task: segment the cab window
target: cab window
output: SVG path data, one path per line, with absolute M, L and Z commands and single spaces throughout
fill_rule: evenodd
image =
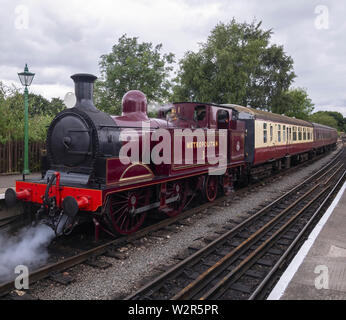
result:
M 204 105 L 199 105 L 195 107 L 194 112 L 193 118 L 197 125 L 197 126 L 202 128 L 207 126 L 207 107 Z
M 174 108 L 170 108 L 172 109 L 169 109 L 163 112 L 163 114 L 164 114 L 167 121 L 173 121 L 177 120 L 177 118 L 176 109 Z
M 225 110 L 218 110 L 217 115 L 217 123 L 218 129 L 228 129 L 229 127 L 229 112 Z
M 194 112 L 194 120 L 197 121 L 201 121 L 205 120 L 206 116 L 206 106 L 196 106 Z

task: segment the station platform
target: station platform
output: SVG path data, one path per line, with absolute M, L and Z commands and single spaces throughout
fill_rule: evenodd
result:
M 20 174 L 16 175 L 0 175 L 0 200 L 4 199 L 4 196 L 6 189 L 11 188 L 15 188 L 15 182 L 16 180 L 20 180 L 24 177 Z M 27 176 L 28 179 L 33 179 L 40 178 L 42 174 L 38 173 L 33 173 Z
M 346 182 L 338 193 L 333 202 L 300 249 L 268 297 L 268 300 L 346 300 L 346 190 Z
M 22 207 L 19 205 L 14 206 L 16 207 L 11 208 L 7 208 L 3 199 L 5 198 L 5 192 L 8 188 L 12 188 L 15 189 L 15 184 L 16 180 L 20 180 L 22 179 L 22 175 L 0 175 L 0 226 L 3 221 L 4 221 L 10 218 L 20 215 L 22 212 Z M 33 173 L 27 176 L 28 179 L 33 179 L 40 178 L 42 174 L 38 173 Z

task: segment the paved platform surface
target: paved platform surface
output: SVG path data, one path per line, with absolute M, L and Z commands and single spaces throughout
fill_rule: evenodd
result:
M 22 179 L 22 175 L 0 175 L 0 200 L 4 198 L 4 194 L 7 188 L 14 188 L 15 186 L 15 182 L 16 180 L 20 180 Z M 26 176 L 28 180 L 29 179 L 33 179 L 40 178 L 42 174 L 38 173 L 33 173 L 31 174 Z
M 9 188 L 15 188 L 15 182 L 16 180 L 20 180 L 22 179 L 22 175 L 0 175 L 0 200 L 3 200 L 5 191 Z M 4 202 L 5 201 L 0 201 L 0 221 L 12 217 L 16 216 L 22 213 L 23 210 L 21 205 L 19 204 L 12 208 L 7 208 Z M 31 174 L 26 176 L 28 180 L 29 179 L 36 179 L 41 177 L 41 173 L 33 173 Z
M 346 190 L 346 182 L 329 208 L 301 248 L 267 299 L 269 300 L 346 300 Z

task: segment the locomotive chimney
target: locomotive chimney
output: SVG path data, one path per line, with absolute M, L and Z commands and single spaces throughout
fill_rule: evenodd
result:
M 97 78 L 96 76 L 89 74 L 75 74 L 71 76 L 75 84 L 75 87 L 76 103 L 74 107 L 82 109 L 89 111 L 98 111 L 98 110 L 95 106 L 93 100 L 93 95 L 94 83 Z

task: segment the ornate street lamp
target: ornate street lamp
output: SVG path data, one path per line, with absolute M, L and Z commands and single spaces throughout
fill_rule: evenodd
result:
M 24 70 L 24 72 L 18 73 L 18 75 L 22 85 L 25 86 L 24 95 L 25 118 L 25 131 L 24 152 L 24 167 L 23 176 L 27 175 L 25 174 L 30 174 L 29 168 L 28 155 L 28 89 L 27 87 L 31 85 L 32 82 L 35 75 L 34 73 L 29 72 L 29 70 L 27 65 L 26 63 Z

